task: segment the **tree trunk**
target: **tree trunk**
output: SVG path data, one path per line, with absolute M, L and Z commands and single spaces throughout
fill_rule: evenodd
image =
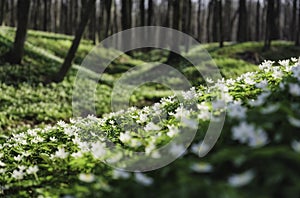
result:
M 295 31 L 296 33 L 295 28 L 296 26 L 297 28 L 296 22 L 297 24 L 296 16 L 297 18 L 297 0 L 293 0 L 293 6 L 292 15 L 292 19 L 290 27 L 291 36 L 291 40 L 296 40 Z
M 109 34 L 110 23 L 111 17 L 111 12 L 112 0 L 106 0 L 105 4 L 106 10 L 106 25 L 105 34 L 105 38 L 107 38 Z
M 180 24 L 181 18 L 181 0 L 174 0 L 173 3 L 173 19 L 172 28 L 176 30 L 181 30 L 178 28 L 182 25 Z M 178 41 L 176 41 L 171 47 L 170 45 L 171 50 L 169 54 L 168 58 L 166 62 L 167 64 L 178 63 L 179 58 L 180 60 L 180 55 L 177 54 L 173 52 L 174 50 L 179 51 L 179 46 L 180 42 Z M 169 35 L 172 36 L 173 38 L 173 35 Z
M 197 17 L 197 37 L 198 41 L 201 41 L 201 24 L 202 26 L 201 21 L 201 14 L 202 4 L 202 0 L 198 0 L 198 4 Z
M 6 61 L 7 61 L 12 64 L 21 64 L 22 59 L 24 51 L 24 47 L 26 38 L 28 21 L 29 12 L 30 4 L 30 0 L 18 0 L 17 9 L 17 29 L 13 47 L 5 56 Z
M 208 11 L 206 23 L 206 30 L 207 42 L 211 42 L 211 37 L 210 33 L 211 27 L 211 14 L 213 10 L 213 1 L 215 0 L 211 0 L 208 5 Z
M 260 3 L 261 2 L 257 1 L 256 10 L 256 23 L 255 21 L 256 27 L 255 36 L 255 40 L 258 41 L 260 40 Z
M 298 27 L 297 25 L 298 29 L 297 27 L 297 33 L 295 45 L 298 46 L 300 46 L 300 10 L 298 12 Z M 298 0 L 298 4 L 299 10 L 300 8 L 300 0 Z
M 263 50 L 265 51 L 270 49 L 271 45 L 272 37 L 272 26 L 276 25 L 275 24 L 274 15 L 274 0 L 267 0 L 267 15 L 266 24 L 265 39 L 264 46 Z
M 5 6 L 5 4 L 6 0 L 0 0 L 0 26 L 1 26 L 4 20 Z
M 48 6 L 49 0 L 44 0 L 44 11 L 43 26 L 43 31 L 47 31 L 47 27 L 48 17 Z
M 145 24 L 145 0 L 141 0 L 140 3 L 140 26 L 144 26 Z
M 152 25 L 152 18 L 154 17 L 153 14 L 153 0 L 148 0 L 148 14 L 147 25 L 150 26 Z
M 131 12 L 132 0 L 122 0 L 121 15 L 122 15 L 121 20 L 122 26 L 122 30 L 125 30 L 131 28 Z
M 220 0 L 214 0 L 212 1 L 213 3 L 213 17 L 212 30 L 212 34 L 213 40 L 211 41 L 216 42 L 220 41 L 219 40 L 219 30 L 218 32 L 219 26 L 219 20 L 218 22 L 219 18 L 218 7 L 218 1 Z
M 93 41 L 93 44 L 96 44 L 96 8 L 95 6 L 91 8 L 88 12 L 91 12 L 90 17 L 89 26 L 88 30 L 89 28 L 89 39 Z
M 76 31 L 75 37 L 70 48 L 66 57 L 60 69 L 60 70 L 54 79 L 55 82 L 61 82 L 64 78 L 71 67 L 73 59 L 74 59 L 75 55 L 80 43 L 80 41 L 84 32 L 84 30 L 88 22 L 90 15 L 90 10 L 94 8 L 95 6 L 95 1 L 97 0 L 88 0 L 90 1 L 86 1 L 86 3 L 83 9 L 84 9 L 83 15 L 81 16 L 81 20 L 79 24 L 78 28 Z
M 219 17 L 219 46 L 221 49 L 224 45 L 224 35 L 223 31 L 224 33 L 223 28 L 223 9 L 222 0 L 218 0 L 218 9 L 219 15 L 218 13 Z
M 239 9 L 238 7 L 239 17 L 238 25 L 237 40 L 239 42 L 243 42 L 247 41 L 247 26 L 248 28 L 247 21 L 247 13 L 246 4 L 246 0 L 239 0 Z

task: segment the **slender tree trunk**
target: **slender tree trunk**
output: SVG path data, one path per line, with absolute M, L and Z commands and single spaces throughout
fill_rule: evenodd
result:
M 55 82 L 61 82 L 64 78 L 71 67 L 73 59 L 74 59 L 75 55 L 80 43 L 80 41 L 84 32 L 84 30 L 87 24 L 91 13 L 90 10 L 92 10 L 95 6 L 95 1 L 97 0 L 88 0 L 85 5 L 83 9 L 84 9 L 83 15 L 81 16 L 81 20 L 79 24 L 78 28 L 76 31 L 75 37 L 70 48 L 66 57 L 60 69 L 60 70 L 54 79 Z
M 295 44 L 296 46 L 300 46 L 300 0 L 298 0 L 298 5 L 299 9 L 298 14 L 298 24 L 296 40 Z
M 246 0 L 239 0 L 239 9 L 238 7 L 239 13 L 238 29 L 237 36 L 237 41 L 239 42 L 243 42 L 247 41 L 247 26 L 248 28 L 247 21 L 247 13 L 246 4 Z
M 274 0 L 267 0 L 267 13 L 266 26 L 265 37 L 265 41 L 263 50 L 265 51 L 270 49 L 272 40 L 273 33 L 272 32 L 272 26 L 276 25 L 275 24 L 274 15 Z
M 181 25 L 180 22 L 182 17 L 181 16 L 181 0 L 174 0 L 173 3 L 173 13 L 172 28 L 176 30 L 181 30 L 179 29 Z M 179 46 L 180 42 L 178 41 L 176 41 L 171 47 L 170 45 L 171 50 L 169 54 L 168 58 L 166 62 L 167 64 L 178 63 L 178 61 L 180 58 L 180 56 L 172 51 L 179 51 Z M 174 36 L 172 35 L 171 35 L 172 37 Z
M 22 59 L 24 51 L 24 47 L 26 38 L 28 21 L 29 16 L 30 0 L 18 0 L 17 7 L 17 29 L 15 38 L 12 50 L 8 52 L 5 56 L 5 58 L 9 63 L 14 64 L 21 64 Z
M 145 0 L 141 0 L 140 3 L 140 26 L 144 26 L 145 24 Z
M 0 26 L 1 26 L 4 20 L 5 6 L 6 0 L 0 0 Z
M 96 8 L 95 6 L 93 7 L 88 11 L 91 12 L 89 24 L 89 39 L 93 41 L 93 44 L 96 44 Z
M 49 10 L 48 6 L 49 0 L 44 0 L 44 11 L 43 26 L 43 31 L 47 31 L 48 16 L 48 12 Z
M 15 1 L 10 0 L 10 6 L 11 4 L 10 10 L 10 14 L 11 12 L 10 17 L 10 25 L 14 27 L 15 25 Z
M 207 38 L 207 42 L 210 42 L 211 40 L 211 36 L 210 32 L 211 28 L 211 14 L 213 10 L 213 1 L 215 0 L 211 0 L 208 5 L 208 11 L 206 23 L 206 32 L 207 30 L 206 34 Z
M 148 14 L 147 25 L 150 26 L 152 25 L 152 18 L 154 17 L 153 14 L 153 0 L 148 0 Z
M 107 38 L 109 34 L 109 30 L 111 21 L 111 12 L 112 0 L 106 0 L 105 6 L 106 8 L 106 22 L 105 37 Z
M 218 9 L 219 15 L 218 13 L 219 17 L 219 46 L 221 49 L 224 45 L 224 38 L 223 23 L 223 5 L 222 0 L 218 0 Z
M 297 19 L 296 21 L 297 13 L 297 0 L 293 0 L 293 6 L 292 15 L 292 19 L 290 27 L 291 36 L 291 40 L 296 40 L 295 33 L 295 27 L 297 27 L 296 25 Z
M 256 41 L 258 41 L 260 40 L 260 1 L 257 1 L 256 10 L 256 23 L 255 21 L 256 25 L 255 38 Z
M 202 4 L 202 0 L 198 0 L 198 4 L 197 17 L 197 37 L 200 42 L 201 40 L 201 29 L 202 31 L 201 25 L 202 27 L 201 20 L 201 14 Z
M 219 40 L 219 18 L 218 14 L 219 16 L 218 7 L 218 1 L 220 0 L 213 0 L 213 16 L 212 31 L 213 42 L 218 42 Z

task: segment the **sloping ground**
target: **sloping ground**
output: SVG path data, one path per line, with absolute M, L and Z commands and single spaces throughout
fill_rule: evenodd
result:
M 77 197 L 135 197 L 139 196 L 148 197 L 196 197 L 200 196 L 207 197 L 292 197 L 300 194 L 300 174 L 299 170 L 300 160 L 300 136 L 298 132 L 300 127 L 300 61 L 294 58 L 275 64 L 269 60 L 259 66 L 260 71 L 253 73 L 246 73 L 234 80 L 230 79 L 213 82 L 210 88 L 202 86 L 182 94 L 182 101 L 170 97 L 153 106 L 140 109 L 132 108 L 128 110 L 107 115 L 101 119 L 90 116 L 83 119 L 71 120 L 70 124 L 60 121 L 55 126 L 25 131 L 1 139 L 0 181 L 4 196 L 17 197 L 35 197 L 39 195 L 46 197 L 72 196 Z M 177 143 L 170 148 L 169 155 L 183 155 L 170 165 L 155 171 L 147 173 L 130 173 L 114 170 L 101 161 L 105 160 L 117 164 L 121 162 L 125 154 L 130 154 L 135 151 L 144 151 L 149 158 L 162 159 L 167 155 L 161 155 L 155 148 L 167 144 L 179 135 L 184 135 L 189 130 L 198 127 L 198 132 L 191 147 L 185 153 L 184 145 Z M 200 147 L 211 115 L 216 122 L 225 111 L 222 105 L 226 101 L 228 116 L 215 148 L 205 158 L 198 158 L 206 151 L 207 145 Z M 114 142 L 118 148 L 127 149 L 126 153 L 112 153 L 107 148 L 107 140 Z M 125 130 L 131 125 L 137 127 Z M 209 101 L 217 99 L 211 105 Z M 138 159 L 132 158 L 132 164 Z

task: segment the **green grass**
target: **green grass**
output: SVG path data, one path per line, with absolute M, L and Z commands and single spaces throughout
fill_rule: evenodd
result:
M 42 124 L 50 124 L 59 119 L 67 120 L 72 114 L 72 93 L 75 76 L 79 68 L 83 71 L 92 79 L 98 79 L 98 74 L 94 72 L 80 67 L 81 62 L 85 57 L 94 47 L 92 42 L 83 39 L 76 55 L 73 67 L 63 82 L 58 84 L 42 85 L 40 83 L 57 72 L 64 59 L 71 44 L 73 37 L 65 35 L 29 30 L 27 40 L 25 46 L 25 53 L 22 65 L 10 65 L 4 62 L 1 56 L 7 52 L 12 45 L 16 29 L 8 27 L 0 27 L 0 85 L 1 90 L 0 101 L 1 105 L 0 124 L 0 131 L 8 132 L 17 128 L 30 127 Z M 253 58 L 253 54 L 258 57 L 258 62 L 266 58 L 275 60 L 295 56 L 300 53 L 299 48 L 295 47 L 290 42 L 278 41 L 274 41 L 270 52 L 262 52 L 263 43 L 251 42 L 236 44 L 226 43 L 224 48 L 220 49 L 217 43 L 205 44 L 200 47 L 194 47 L 187 55 L 191 57 L 197 57 L 202 48 L 207 50 L 215 63 L 219 68 L 221 73 L 224 78 L 234 78 L 248 71 L 256 71 L 257 67 Z M 166 78 L 159 73 L 153 72 L 152 67 L 143 67 L 144 61 L 159 62 L 165 62 L 168 54 L 166 50 L 156 50 L 158 49 L 144 52 L 134 52 L 132 57 L 125 54 L 116 59 L 106 70 L 99 82 L 102 85 L 97 87 L 97 98 L 96 107 L 98 116 L 110 112 L 110 94 L 115 80 L 119 78 L 125 72 L 134 67 L 141 68 L 133 75 L 140 79 L 148 77 L 150 71 L 154 76 L 158 76 L 165 82 L 175 87 L 180 86 L 181 81 L 177 78 Z M 164 96 L 172 95 L 173 91 L 166 87 L 150 83 L 135 90 L 130 102 L 131 105 L 139 107 L 152 104 L 158 101 Z M 202 72 L 207 72 L 207 64 L 213 64 L 212 62 L 206 63 L 193 67 L 188 63 L 183 61 L 175 65 L 187 78 L 195 86 L 204 82 L 198 70 Z M 118 52 L 102 48 L 98 52 L 101 59 L 108 60 Z M 250 54 L 248 60 L 245 54 Z

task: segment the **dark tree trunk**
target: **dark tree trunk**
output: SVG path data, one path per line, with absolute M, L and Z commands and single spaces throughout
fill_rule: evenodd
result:
M 296 40 L 295 44 L 296 46 L 300 46 L 300 0 L 298 0 L 298 5 L 299 9 L 298 16 L 298 23 L 297 28 L 298 26 L 297 31 Z
M 221 49 L 224 45 L 224 38 L 223 23 L 223 9 L 222 0 L 218 0 L 218 11 L 219 15 L 218 13 L 219 19 L 219 46 Z
M 258 41 L 260 40 L 260 3 L 261 2 L 257 1 L 256 10 L 256 20 L 255 24 L 256 24 L 255 36 L 255 40 Z
M 293 6 L 292 15 L 292 19 L 290 27 L 291 36 L 291 40 L 295 40 L 296 39 L 295 34 L 295 27 L 297 27 L 296 22 L 297 24 L 296 16 L 297 18 L 297 0 L 293 0 Z
M 172 28 L 176 30 L 180 30 L 179 27 L 180 27 L 181 15 L 181 0 L 174 0 L 173 3 L 173 15 L 172 24 Z M 178 61 L 180 58 L 181 57 L 177 54 L 173 52 L 174 50 L 179 51 L 179 46 L 180 42 L 178 40 L 177 42 L 173 42 L 175 43 L 171 46 L 170 45 L 171 50 L 169 54 L 168 58 L 166 62 L 168 64 L 178 63 Z M 171 36 L 173 36 L 172 34 Z
M 125 30 L 131 28 L 131 20 L 132 22 L 131 16 L 131 12 L 132 0 L 122 0 L 122 6 L 121 11 L 122 19 L 121 17 L 122 29 Z
M 171 13 L 172 4 L 172 0 L 168 0 L 166 15 L 164 26 L 166 27 L 170 27 L 170 23 Z
M 10 3 L 11 6 L 10 11 L 11 15 L 10 13 L 10 24 L 11 26 L 15 26 L 15 3 L 13 2 L 16 2 L 11 0 Z
M 202 0 L 198 0 L 198 4 L 197 17 L 197 38 L 200 42 L 201 40 L 201 28 L 202 30 L 201 25 L 202 27 L 201 20 L 201 14 L 202 4 Z
M 75 55 L 80 43 L 80 41 L 84 32 L 84 30 L 87 24 L 91 13 L 90 10 L 94 8 L 95 6 L 95 1 L 97 0 L 88 0 L 90 1 L 86 1 L 86 3 L 83 9 L 84 9 L 83 15 L 81 16 L 81 20 L 79 24 L 78 28 L 76 31 L 75 37 L 70 48 L 66 57 L 57 75 L 54 79 L 55 82 L 61 82 L 64 78 L 71 67 L 73 59 L 74 59 Z
M 96 8 L 95 6 L 93 7 L 88 11 L 92 13 L 90 15 L 89 28 L 89 39 L 93 41 L 93 44 L 96 44 Z
M 111 12 L 112 0 L 106 0 L 105 4 L 106 10 L 106 25 L 105 34 L 105 38 L 107 38 L 109 34 L 110 23 L 111 17 Z
M 213 2 L 213 16 L 212 31 L 213 42 L 218 42 L 219 40 L 219 30 L 218 32 L 219 26 L 219 18 L 218 14 L 219 16 L 218 9 L 218 1 L 220 0 L 215 0 L 211 1 Z
M 210 33 L 211 27 L 211 16 L 213 9 L 213 1 L 215 0 L 211 0 L 208 5 L 208 11 L 206 23 L 206 32 L 207 30 L 206 34 L 207 38 L 207 42 L 211 42 L 211 37 Z
M 49 0 L 44 0 L 44 11 L 43 26 L 43 30 L 46 31 L 47 31 L 48 16 L 48 12 L 49 10 L 48 6 Z
M 239 6 L 238 10 L 239 18 L 238 23 L 237 40 L 239 42 L 243 42 L 247 41 L 247 26 L 248 28 L 247 21 L 247 13 L 246 4 L 246 0 L 239 0 Z
M 140 3 L 140 26 L 144 26 L 145 24 L 145 0 L 141 0 Z
M 265 51 L 270 49 L 271 46 L 272 36 L 273 35 L 272 30 L 273 26 L 275 26 L 274 13 L 274 0 L 267 0 L 267 13 L 266 24 L 265 39 L 264 46 L 263 50 Z
M 154 17 L 153 14 L 153 0 L 148 0 L 148 14 L 147 25 L 150 26 L 152 25 L 152 18 Z
M 6 0 L 0 0 L 0 26 L 1 26 L 4 20 L 5 6 Z
M 29 12 L 30 4 L 30 0 L 18 0 L 17 9 L 17 29 L 13 47 L 5 56 L 5 58 L 9 63 L 14 64 L 21 64 L 22 59 L 24 51 L 24 47 L 26 38 L 28 21 Z

